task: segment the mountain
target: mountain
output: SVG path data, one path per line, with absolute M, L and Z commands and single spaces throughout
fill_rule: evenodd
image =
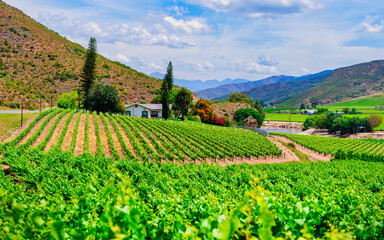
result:
M 228 78 L 222 81 L 214 80 L 208 80 L 204 81 L 200 80 L 192 80 L 178 79 L 174 79 L 174 84 L 178 86 L 187 88 L 188 89 L 193 92 L 210 88 L 219 87 L 217 86 L 228 84 L 233 84 L 245 82 L 249 82 L 251 80 L 243 79 L 232 79 Z M 149 74 L 149 76 L 159 79 L 163 79 L 164 78 L 164 74 L 158 72 L 154 72 L 154 73 Z
M 5 102 L 20 102 L 21 98 L 25 97 L 27 105 L 33 106 L 37 104 L 40 93 L 44 99 L 49 99 L 51 90 L 55 99 L 61 92 L 70 91 L 76 89 L 78 85 L 82 67 L 84 63 L 86 49 L 79 45 L 70 41 L 42 25 L 26 15 L 19 10 L 8 5 L 0 0 L 0 93 L 1 99 Z M 118 62 L 113 62 L 98 54 L 97 67 L 97 81 L 107 83 L 116 86 L 123 100 L 130 102 L 144 100 L 149 101 L 160 86 L 160 81 L 135 70 Z
M 329 71 L 324 71 L 319 73 L 314 74 L 310 74 L 303 76 L 298 77 L 282 75 L 269 77 L 261 80 L 247 82 L 243 83 L 233 84 L 229 84 L 223 85 L 215 88 L 205 89 L 207 90 L 197 91 L 196 93 L 198 97 L 202 97 L 208 99 L 226 99 L 231 93 L 236 92 L 242 92 L 256 87 L 263 86 L 271 84 L 295 81 L 299 81 L 313 78 L 328 72 Z
M 371 62 L 359 64 L 347 67 L 337 69 L 332 73 L 330 77 L 317 85 L 281 103 L 280 106 L 288 106 L 293 107 L 300 106 L 301 103 L 309 104 L 311 98 L 318 98 L 323 105 L 339 102 L 352 99 L 359 97 L 382 93 L 384 86 L 384 60 L 377 60 Z
M 247 94 L 250 98 L 255 99 L 263 100 L 263 101 L 276 104 L 286 100 L 310 88 L 315 86 L 331 76 L 332 71 L 326 71 L 316 74 L 311 74 L 312 78 L 307 79 L 308 76 L 299 77 L 291 80 L 295 80 L 293 81 L 280 82 L 261 86 L 255 87 L 242 92 L 243 93 Z M 230 95 L 226 95 L 213 100 L 223 100 L 225 99 Z

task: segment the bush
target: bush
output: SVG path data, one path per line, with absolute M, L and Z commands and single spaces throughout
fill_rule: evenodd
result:
M 16 108 L 20 108 L 20 103 L 15 103 Z
M 235 112 L 234 119 L 237 123 L 237 124 L 241 125 L 242 123 L 247 117 L 251 116 L 255 119 L 257 120 L 259 128 L 261 126 L 262 126 L 264 119 L 258 112 L 250 108 L 246 108 L 248 109 L 240 109 Z
M 9 103 L 8 107 L 14 109 L 16 108 L 16 105 L 13 103 Z
M 212 121 L 212 124 L 220 126 L 227 126 L 228 122 L 227 123 L 226 119 L 214 117 Z
M 74 92 L 63 93 L 60 97 L 57 102 L 57 106 L 58 108 L 71 109 L 76 109 L 76 108 L 78 104 L 77 98 L 78 100 L 78 95 L 77 91 L 72 91 Z
M 188 120 L 196 122 L 201 122 L 200 118 L 196 116 L 189 115 L 187 116 Z
M 229 102 L 246 103 L 251 104 L 253 102 L 251 98 L 246 94 L 242 93 L 239 93 L 235 92 L 230 95 L 226 101 Z
M 93 90 L 88 94 L 84 100 L 83 104 L 85 109 L 89 110 L 101 112 L 107 112 L 124 113 L 126 109 L 121 109 L 120 103 L 120 99 L 118 95 L 118 92 L 114 86 L 101 84 L 97 84 Z

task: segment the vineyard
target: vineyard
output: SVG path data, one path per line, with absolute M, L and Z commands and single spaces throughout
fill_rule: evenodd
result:
M 47 152 L 53 152 L 59 150 L 70 153 L 76 156 L 82 154 L 98 155 L 120 159 L 126 158 L 131 160 L 136 159 L 142 161 L 159 161 L 182 162 L 231 161 L 256 160 L 265 156 L 277 157 L 281 155 L 281 150 L 266 138 L 251 131 L 247 130 L 199 125 L 188 123 L 152 120 L 99 113 L 94 112 L 78 113 L 74 110 L 60 110 L 56 109 L 44 112 L 38 116 L 16 137 L 0 146 L 3 149 L 15 146 L 21 149 L 35 149 Z
M 382 162 L 346 161 L 317 162 L 305 161 L 283 164 L 233 164 L 223 167 L 212 161 L 246 161 L 250 158 L 257 162 L 267 155 L 281 156 L 281 150 L 266 138 L 253 132 L 237 129 L 177 122 L 142 119 L 106 114 L 86 113 L 69 110 L 48 110 L 30 120 L 29 125 L 7 142 L 1 145 L 0 165 L 3 169 L 0 173 L 0 239 L 257 239 L 384 239 L 384 166 Z M 350 142 L 351 148 L 361 153 L 377 151 L 381 142 L 308 137 L 297 135 L 284 135 L 316 151 L 338 153 L 337 147 Z M 280 136 L 274 136 L 276 142 Z
M 347 139 L 332 137 L 327 137 L 313 136 L 294 134 L 283 134 L 279 133 L 274 135 L 283 136 L 292 140 L 297 143 L 307 148 L 315 151 L 321 153 L 328 154 L 332 154 L 335 158 L 340 159 L 355 159 L 369 161 L 375 161 L 384 162 L 384 141 L 380 140 L 352 139 Z

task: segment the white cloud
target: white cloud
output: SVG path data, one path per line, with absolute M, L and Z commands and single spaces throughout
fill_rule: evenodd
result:
M 164 21 L 168 22 L 174 29 L 178 29 L 183 31 L 189 34 L 194 33 L 202 32 L 207 31 L 210 29 L 209 26 L 202 22 L 196 19 L 191 20 L 189 21 L 185 21 L 182 19 L 178 20 L 170 16 L 166 16 L 165 18 L 164 16 Z
M 269 66 L 276 66 L 280 63 L 275 59 L 270 57 L 267 57 L 262 54 L 260 54 L 258 59 L 258 63 L 262 65 Z
M 261 17 L 267 15 L 276 15 L 289 14 L 301 12 L 309 10 L 322 8 L 324 6 L 317 0 L 256 0 L 258 1 L 252 0 L 187 0 L 187 2 L 200 5 L 211 9 L 218 12 L 234 13 L 239 14 L 246 15 L 250 17 L 256 18 Z
M 124 55 L 123 54 L 119 54 L 117 55 L 116 55 L 115 59 L 124 63 L 128 63 L 132 61 Z
M 277 67 L 275 66 L 271 66 L 263 65 L 257 62 L 251 61 L 237 61 L 239 60 L 235 61 L 229 62 L 229 65 L 232 66 L 233 70 L 236 71 L 241 71 L 249 73 L 260 74 L 277 74 L 278 72 Z
M 362 26 L 364 26 L 367 32 L 371 33 L 375 33 L 380 32 L 384 30 L 384 21 L 379 22 L 381 23 L 376 24 L 372 24 L 365 22 L 362 23 Z
M 195 70 L 198 71 L 202 72 L 206 71 L 210 71 L 215 69 L 215 66 L 209 62 L 201 63 L 197 62 L 194 67 Z
M 175 12 L 177 16 L 181 16 L 185 14 L 189 13 L 189 10 L 186 8 L 182 6 L 174 6 L 166 8 L 171 11 L 174 11 Z

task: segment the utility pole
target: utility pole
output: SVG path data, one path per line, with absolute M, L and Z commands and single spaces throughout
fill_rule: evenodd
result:
M 51 82 L 51 110 L 52 108 L 52 96 L 53 92 L 52 94 L 53 90 L 53 84 Z
M 40 94 L 39 102 L 40 104 L 40 115 L 41 113 L 42 108 L 41 105 L 41 92 Z
M 23 125 L 23 115 L 24 101 L 24 97 L 22 97 L 21 112 L 21 128 Z

